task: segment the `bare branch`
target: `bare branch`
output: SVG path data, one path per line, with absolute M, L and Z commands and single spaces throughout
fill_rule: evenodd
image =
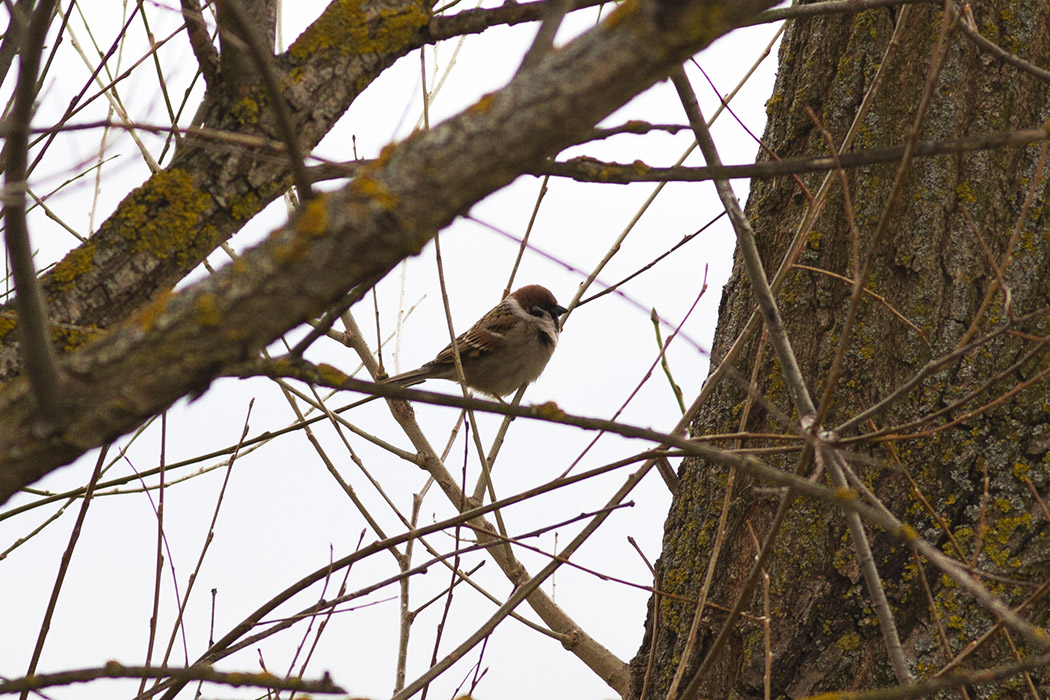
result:
M 219 81 L 219 58 L 208 32 L 200 5 L 199 0 L 181 0 L 182 12 L 191 47 L 196 57 L 206 84 L 209 89 L 215 89 Z
M 740 165 L 658 167 L 639 162 L 633 163 L 615 163 L 582 156 L 565 161 L 549 161 L 529 170 L 529 174 L 570 178 L 577 181 L 623 184 L 635 182 L 661 182 L 672 181 L 697 182 L 722 178 L 727 179 L 775 178 L 795 174 L 831 172 L 836 169 L 835 159 L 830 156 L 812 156 Z M 1035 128 L 937 141 L 917 142 L 911 153 L 912 157 L 925 157 L 957 153 L 967 153 L 1001 147 L 1026 145 L 1050 140 L 1050 131 L 1045 125 Z M 850 169 L 873 164 L 899 162 L 905 153 L 906 145 L 839 154 L 841 168 Z M 341 174 L 331 165 L 331 177 L 346 176 L 345 171 Z M 352 172 L 356 165 L 351 163 L 344 166 Z
M 31 385 L 37 420 L 43 432 L 50 432 L 60 423 L 62 410 L 59 400 L 60 376 L 57 369 L 47 321 L 48 313 L 35 268 L 26 219 L 26 188 L 29 126 L 33 114 L 40 60 L 56 0 L 42 0 L 33 13 L 22 39 L 14 107 L 8 121 L 9 134 L 4 147 L 4 208 L 5 238 L 17 292 L 18 325 L 20 329 L 21 355 Z
M 240 52 L 240 47 L 235 47 L 236 42 L 243 42 L 248 50 L 248 56 L 254 64 L 256 70 L 249 75 L 241 74 L 227 89 L 234 90 L 252 85 L 256 76 L 261 79 L 268 95 L 283 141 L 288 151 L 289 163 L 300 197 L 305 201 L 313 198 L 312 187 L 304 169 L 304 156 L 297 131 L 293 123 L 293 118 L 273 64 L 274 59 L 272 50 L 273 40 L 274 0 L 261 3 L 253 2 L 251 14 L 241 5 L 240 0 L 219 0 L 220 18 L 224 16 L 237 32 L 231 37 L 227 37 L 223 52 L 224 61 L 228 50 Z M 264 44 L 260 34 L 259 25 L 267 12 L 270 16 L 269 29 L 269 48 Z M 224 77 L 229 72 L 224 63 Z M 242 57 L 237 63 L 244 62 Z
M 318 680 L 303 680 L 295 678 L 280 678 L 268 673 L 230 672 L 217 671 L 208 666 L 182 668 L 144 667 L 126 666 L 111 660 L 104 667 L 35 675 L 28 677 L 0 682 L 0 693 L 6 693 L 36 691 L 43 688 L 81 683 L 104 678 L 138 678 L 173 679 L 185 681 L 203 681 L 236 687 L 251 687 L 328 694 L 346 694 L 345 690 L 334 684 L 327 673 Z
M 266 61 L 260 58 L 260 52 L 272 59 L 276 24 L 276 0 L 255 0 L 243 6 L 239 4 L 239 0 L 216 0 L 216 15 L 220 45 L 220 61 L 225 89 L 239 98 L 245 90 L 257 85 L 265 70 Z

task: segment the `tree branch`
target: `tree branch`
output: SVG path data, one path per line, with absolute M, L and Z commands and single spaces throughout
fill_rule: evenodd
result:
M 290 169 L 301 198 L 305 200 L 312 199 L 313 195 L 311 184 L 305 173 L 304 158 L 298 135 L 293 123 L 291 113 L 273 64 L 273 24 L 259 27 L 263 22 L 252 23 L 252 18 L 260 21 L 260 17 L 252 17 L 239 0 L 221 0 L 220 4 L 227 21 L 236 31 L 235 37 L 229 37 L 225 46 L 228 50 L 234 43 L 243 42 L 248 50 L 248 56 L 256 68 L 251 77 L 260 79 L 268 95 L 282 140 L 287 148 Z M 253 5 L 253 13 L 268 12 L 272 15 L 274 7 L 271 1 L 266 9 Z M 265 30 L 269 27 L 269 46 L 263 43 L 260 30 Z M 241 76 L 246 81 L 248 76 Z
M 106 440 L 131 429 L 186 394 L 201 392 L 224 367 L 254 356 L 277 336 L 324 311 L 356 284 L 386 272 L 408 254 L 418 252 L 438 230 L 482 198 L 512 181 L 521 171 L 569 145 L 629 99 L 666 75 L 669 69 L 774 0 L 721 3 L 710 0 L 692 0 L 668 16 L 661 7 L 622 5 L 607 21 L 546 58 L 533 70 L 521 71 L 508 86 L 426 133 L 417 133 L 388 152 L 340 192 L 310 200 L 293 220 L 234 264 L 177 294 L 159 297 L 153 305 L 96 342 L 63 359 L 60 366 L 71 375 L 71 389 L 63 397 L 74 410 L 59 434 L 43 440 L 33 433 L 27 410 L 28 389 L 23 379 L 10 381 L 0 401 L 0 503 L 14 492 Z M 718 22 L 691 21 L 711 12 Z
M 20 356 L 26 367 L 35 406 L 35 418 L 47 433 L 60 423 L 59 385 L 60 380 L 47 321 L 48 313 L 35 268 L 26 219 L 26 185 L 29 125 L 33 114 L 40 60 L 56 0 L 42 0 L 35 10 L 21 39 L 20 61 L 13 109 L 8 122 L 9 133 L 4 150 L 4 203 L 5 239 L 18 295 L 16 299 L 21 342 Z
M 200 6 L 199 0 L 181 0 L 182 12 L 191 47 L 200 67 L 205 83 L 209 90 L 217 88 L 219 81 L 219 58 L 208 32 Z
M 72 251 L 41 280 L 52 322 L 104 328 L 122 321 L 159 293 L 170 288 L 261 209 L 283 193 L 291 183 L 288 156 L 273 151 L 269 144 L 280 141 L 274 120 L 251 99 L 233 100 L 222 86 L 208 91 L 201 108 L 202 122 L 210 132 L 225 132 L 235 137 L 224 142 L 186 135 L 170 165 L 128 196 L 86 244 Z M 299 79 L 285 92 L 304 151 L 316 145 L 360 93 L 394 61 L 420 45 L 429 16 L 424 0 L 385 0 L 380 3 L 333 3 L 275 63 L 279 76 L 295 72 Z M 0 325 L 0 382 L 21 372 L 15 337 Z
M 182 668 L 146 667 L 127 666 L 111 661 L 101 667 L 45 674 L 36 674 L 29 677 L 0 681 L 0 694 L 28 691 L 36 691 L 42 688 L 79 683 L 105 678 L 137 678 L 176 679 L 186 681 L 203 681 L 236 687 L 250 687 L 327 694 L 346 694 L 345 690 L 334 684 L 326 672 L 319 680 L 304 680 L 296 678 L 280 678 L 268 673 L 229 672 L 217 671 L 208 666 Z
M 831 172 L 838 167 L 833 156 L 801 157 L 737 165 L 657 167 L 638 162 L 628 164 L 603 161 L 584 156 L 564 161 L 548 161 L 529 171 L 531 175 L 566 177 L 577 181 L 622 184 L 637 182 L 658 182 L 671 181 L 694 182 L 718 179 L 744 179 L 780 177 L 797 174 Z M 1009 146 L 1022 146 L 1050 139 L 1050 124 L 1039 127 L 952 139 L 918 142 L 911 153 L 912 157 L 926 157 L 957 153 L 965 153 Z M 906 144 L 884 148 L 874 149 L 839 154 L 839 166 L 848 169 L 883 163 L 898 162 L 905 154 Z M 342 166 L 334 164 L 318 167 L 333 178 L 358 166 L 353 162 Z

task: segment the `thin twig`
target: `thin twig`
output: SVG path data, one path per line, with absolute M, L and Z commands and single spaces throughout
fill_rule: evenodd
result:
M 632 545 L 649 569 L 653 577 L 653 592 L 651 613 L 652 623 L 651 635 L 648 641 L 649 645 L 649 650 L 645 673 L 643 679 L 641 692 L 638 697 L 644 700 L 648 695 L 648 691 L 655 663 L 658 634 L 660 629 L 661 611 L 662 606 L 660 593 L 661 583 L 659 571 L 651 564 L 635 541 L 633 537 L 628 536 L 628 542 Z
M 673 246 L 630 274 L 600 291 L 580 301 L 577 306 L 588 304 L 605 295 L 616 292 L 619 288 L 631 280 L 652 268 L 658 263 L 669 256 L 712 226 L 725 215 L 724 211 L 716 215 L 696 231 L 685 236 Z
M 916 333 L 927 347 L 932 347 L 925 334 L 920 328 L 895 308 L 881 295 L 865 287 L 863 291 L 881 304 L 893 315 L 899 319 Z M 791 266 L 794 269 L 804 270 L 828 276 L 845 282 L 852 285 L 854 281 L 848 277 L 820 268 L 798 263 L 796 263 Z
M 654 333 L 660 355 L 660 364 L 663 371 L 681 412 L 684 413 L 686 409 L 683 394 L 681 388 L 674 379 L 666 354 L 666 345 L 662 338 L 660 330 L 660 318 L 654 306 L 651 313 L 651 320 L 653 325 Z M 706 265 L 705 267 L 705 277 L 706 275 Z
M 151 667 L 156 638 L 161 592 L 161 585 L 163 572 L 165 539 L 164 530 L 165 476 L 167 436 L 167 412 L 161 415 L 159 466 L 159 487 L 158 500 L 155 509 L 155 515 L 157 522 L 157 531 L 155 553 L 154 587 L 145 663 L 146 667 Z M 142 678 L 138 690 L 139 695 L 144 691 L 147 678 Z
M 101 449 L 87 487 L 81 506 L 59 565 L 59 568 L 44 617 L 41 623 L 37 639 L 26 674 L 26 679 L 40 678 L 36 671 L 44 645 L 70 563 L 73 552 L 79 539 L 88 509 L 92 501 L 91 497 L 97 484 L 109 446 L 107 445 Z M 20 691 L 20 700 L 26 700 L 31 689 L 40 687 L 28 683 L 22 687 L 4 691 L 5 682 L 0 682 L 0 693 Z
M 185 610 L 204 560 L 214 536 L 214 531 L 225 493 L 239 450 L 240 444 L 230 458 L 224 479 L 219 491 L 213 511 L 207 534 L 201 548 L 195 567 L 188 580 L 187 588 L 179 604 L 178 613 L 172 628 L 172 632 L 160 666 L 166 666 L 175 642 L 177 631 L 182 627 Z M 247 409 L 241 436 L 242 441 L 247 437 L 251 412 L 254 402 L 252 398 Z
M 840 153 L 838 167 L 833 158 L 827 155 L 808 156 L 734 165 L 683 166 L 680 162 L 668 167 L 651 166 L 643 163 L 616 163 L 583 156 L 564 161 L 548 161 L 522 171 L 535 176 L 547 175 L 568 178 L 578 181 L 623 184 L 639 182 L 698 182 L 719 179 L 767 179 L 810 173 L 831 173 L 839 167 L 850 169 L 876 164 L 899 162 L 907 149 L 907 144 L 882 148 Z M 972 152 L 1041 142 L 1050 138 L 1050 132 L 1045 126 L 942 140 L 917 142 L 909 152 L 912 158 Z M 346 177 L 347 172 L 360 166 L 355 163 L 347 163 L 338 170 L 329 165 L 330 177 Z
M 915 4 L 940 4 L 940 0 L 828 0 L 802 5 L 794 5 L 790 7 L 766 10 L 757 14 L 749 20 L 739 26 L 751 26 L 791 19 L 801 19 L 819 16 L 829 16 L 837 14 L 850 14 L 862 12 L 873 8 L 888 7 Z
M 503 297 L 507 296 L 511 292 L 517 272 L 524 254 L 528 247 L 528 242 L 536 220 L 542 202 L 548 190 L 549 176 L 544 176 L 540 184 L 540 188 L 536 198 L 530 218 L 520 244 L 505 287 Z
M 282 679 L 268 673 L 230 672 L 217 671 L 207 666 L 196 666 L 185 668 L 164 668 L 125 666 L 113 660 L 101 667 L 27 676 L 23 678 L 8 680 L 0 680 L 0 694 L 19 692 L 26 693 L 48 687 L 68 685 L 106 678 L 125 679 L 139 678 L 165 680 L 171 679 L 183 682 L 203 681 L 236 687 L 254 687 L 278 690 L 293 690 L 311 693 L 346 694 L 345 690 L 334 684 L 326 672 L 319 680 Z

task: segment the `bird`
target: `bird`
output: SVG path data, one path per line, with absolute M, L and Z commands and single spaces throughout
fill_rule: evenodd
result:
M 546 367 L 556 347 L 560 332 L 560 316 L 567 311 L 547 288 L 535 284 L 522 287 L 511 293 L 454 341 L 458 349 L 466 386 L 471 389 L 498 398 L 508 395 L 523 385 L 535 381 Z M 432 378 L 459 381 L 451 342 L 432 360 L 417 369 L 388 378 L 385 382 L 407 387 Z

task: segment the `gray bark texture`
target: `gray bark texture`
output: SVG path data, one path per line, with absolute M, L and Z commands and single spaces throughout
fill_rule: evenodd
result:
M 974 571 L 985 587 L 1015 607 L 1034 596 L 1022 614 L 1032 623 L 1045 626 L 1050 610 L 1041 587 L 1050 573 L 1046 506 L 1050 460 L 1050 401 L 1041 375 L 1049 366 L 1050 233 L 1044 211 L 1047 186 L 1043 143 L 912 160 L 895 204 L 890 203 L 897 164 L 868 165 L 847 172 L 848 202 L 837 179 L 796 263 L 854 279 L 874 245 L 873 263 L 866 285 L 921 331 L 921 335 L 872 295 L 864 294 L 823 425 L 832 428 L 876 403 L 931 362 L 1014 321 L 1005 331 L 934 372 L 882 413 L 840 436 L 846 440 L 898 425 L 891 440 L 861 440 L 840 445 L 849 465 L 887 508 L 924 538 Z M 770 625 L 770 696 L 796 698 L 825 691 L 868 689 L 897 684 L 843 517 L 832 507 L 796 498 L 768 561 Z M 917 122 L 924 141 L 1040 126 L 1050 115 L 1048 83 L 983 52 L 956 27 L 945 37 L 947 52 L 925 115 L 917 114 L 942 29 L 943 7 L 914 4 L 900 25 L 898 44 L 888 52 L 885 76 L 851 150 L 859 151 L 903 144 Z M 902 8 L 792 22 L 785 33 L 764 142 L 784 158 L 828 153 L 827 143 L 804 110 L 810 107 L 838 148 L 874 80 Z M 918 682 L 930 679 L 971 643 L 980 643 L 958 662 L 964 672 L 1015 662 L 1039 653 L 1000 629 L 989 634 L 997 620 L 897 537 L 869 526 L 866 530 L 911 671 Z M 663 597 L 651 602 L 644 641 L 632 665 L 632 696 L 665 699 L 678 667 L 686 664 L 678 694 L 692 680 L 751 568 L 778 504 L 778 493 L 739 473 L 733 476 L 725 535 L 692 652 L 686 652 L 696 604 Z M 730 470 L 693 458 L 680 468 L 681 482 L 666 522 L 658 589 L 697 600 L 712 556 Z M 789 434 L 794 414 L 772 350 L 758 333 L 752 336 L 693 425 L 693 435 L 737 432 Z M 819 271 L 796 268 L 789 272 L 776 297 L 810 392 L 821 397 L 844 327 L 852 284 Z M 700 683 L 698 698 L 762 698 L 766 663 L 762 588 L 759 584 L 729 639 Z M 747 207 L 769 278 L 782 262 L 809 204 L 797 181 L 786 177 L 754 182 Z M 1025 60 L 1045 66 L 1050 42 L 1050 7 L 1040 0 L 973 3 L 975 26 L 984 36 Z M 723 297 L 711 364 L 716 367 L 747 324 L 755 305 L 739 255 Z M 974 683 L 930 697 L 1030 697 L 1028 684 L 1046 694 L 1050 673 L 1039 670 L 986 684 Z M 751 438 L 738 443 L 744 448 L 792 447 L 762 458 L 786 470 L 813 474 L 813 456 L 800 460 L 799 443 Z M 889 224 L 879 242 L 872 235 L 884 215 Z M 802 178 L 815 194 L 823 175 Z M 850 205 L 858 236 L 854 241 L 847 212 Z

